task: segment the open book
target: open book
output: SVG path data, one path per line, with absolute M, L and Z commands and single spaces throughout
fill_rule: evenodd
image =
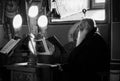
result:
M 20 40 L 21 39 L 14 40 L 16 39 L 11 39 L 0 51 L 0 52 L 4 54 L 8 54 L 16 45 Z
M 49 41 L 54 45 L 58 46 L 58 47 L 61 51 L 61 53 L 66 53 L 66 51 L 64 47 L 58 38 L 54 35 L 46 39 Z

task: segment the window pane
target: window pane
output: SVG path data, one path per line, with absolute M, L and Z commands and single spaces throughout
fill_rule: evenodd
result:
M 86 16 L 88 18 L 92 18 L 96 20 L 103 21 L 105 20 L 105 9 L 102 9 L 98 10 L 91 10 L 87 11 Z M 76 13 L 76 14 L 69 16 L 59 19 L 52 19 L 53 22 L 64 21 L 68 21 L 69 19 L 69 21 L 82 20 L 80 19 L 84 18 L 84 14 L 82 13 Z
M 88 0 L 56 0 L 56 7 L 61 17 L 61 18 L 66 17 L 71 15 L 82 11 L 82 9 L 88 9 Z
M 102 10 L 92 10 L 88 12 L 87 17 L 90 18 L 88 17 L 95 19 L 95 20 L 104 21 L 105 19 L 105 9 L 100 9 Z
M 94 2 L 92 3 L 91 4 L 94 6 L 92 7 L 91 8 L 90 4 L 90 0 L 55 0 L 53 3 L 53 0 L 51 0 L 51 13 L 54 8 L 56 13 L 57 11 L 57 15 L 58 15 L 60 16 L 56 16 L 56 14 L 54 14 L 50 17 L 52 18 L 51 21 L 53 22 L 68 21 L 78 21 L 84 18 L 84 17 L 91 18 L 92 18 L 99 21 L 104 21 L 106 17 L 105 16 L 105 9 L 104 5 L 105 6 L 103 2 L 107 1 L 105 0 L 91 0 Z M 86 14 L 83 14 L 82 10 L 84 9 L 88 9 L 87 10 Z M 100 9 L 99 7 L 100 5 Z
M 95 3 L 105 3 L 105 0 L 95 0 Z

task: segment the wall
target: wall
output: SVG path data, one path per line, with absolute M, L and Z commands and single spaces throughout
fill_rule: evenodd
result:
M 5 36 L 5 32 L 3 26 L 4 25 L 0 25 L 0 48 L 2 48 L 5 44 L 7 41 L 6 37 Z
M 61 24 L 63 25 L 57 24 L 59 25 L 56 24 L 54 25 L 48 25 L 48 29 L 47 30 L 48 36 L 56 35 L 57 37 L 63 45 L 67 44 L 68 42 L 68 34 L 70 27 L 74 24 Z M 100 32 L 100 33 L 103 37 L 108 45 L 110 45 L 110 36 L 111 38 L 110 33 L 111 33 L 110 30 L 110 25 L 108 24 L 98 24 L 98 25 Z M 4 34 L 5 34 L 4 30 L 2 26 L 0 26 L 0 46 L 4 46 L 2 45 L 7 42 L 5 42 Z M 22 29 L 23 30 L 19 32 L 20 36 L 22 36 L 28 33 L 28 29 L 27 26 L 23 25 Z
M 111 77 L 111 81 L 120 81 L 120 22 L 112 22 L 111 31 L 111 74 L 110 72 Z
M 120 7 L 119 3 L 120 5 L 120 0 L 111 0 L 111 6 L 112 4 L 111 9 L 111 58 L 112 56 L 111 60 L 112 58 L 111 63 L 111 81 L 120 81 Z
M 48 36 L 56 35 L 63 45 L 67 44 L 68 42 L 68 32 L 70 28 L 73 24 L 67 24 L 59 25 L 61 24 L 57 25 L 48 25 L 48 31 L 47 29 L 48 33 Z M 107 43 L 110 45 L 110 25 L 108 24 L 98 24 L 99 29 L 101 34 Z
M 112 38 L 111 43 L 111 51 L 112 55 L 110 56 L 112 56 L 112 60 L 115 60 L 120 61 L 120 22 L 113 22 L 112 25 L 111 30 L 112 28 L 111 35 Z

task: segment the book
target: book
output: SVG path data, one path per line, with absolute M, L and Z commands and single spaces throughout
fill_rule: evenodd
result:
M 0 51 L 0 52 L 4 54 L 8 54 L 16 45 L 20 40 L 21 39 L 18 39 L 14 40 L 16 39 L 11 39 Z
M 54 35 L 46 39 L 49 41 L 54 45 L 58 46 L 58 47 L 61 51 L 61 53 L 67 53 L 64 47 L 58 38 Z

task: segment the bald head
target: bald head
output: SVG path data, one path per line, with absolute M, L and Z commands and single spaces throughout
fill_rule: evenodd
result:
M 78 26 L 78 27 L 80 31 L 87 30 L 87 32 L 89 32 L 96 27 L 96 24 L 94 20 L 89 18 L 86 18 L 82 20 L 81 21 Z
M 78 36 L 78 34 L 79 30 L 81 34 L 86 35 L 88 34 L 86 33 L 88 33 L 94 29 L 95 27 L 96 29 L 96 24 L 94 20 L 90 18 L 85 18 L 83 19 L 79 22 L 75 23 L 71 28 L 70 31 L 71 29 L 69 36 L 70 34 L 69 40 L 70 38 L 74 40 L 72 41 L 76 41 L 76 40 Z
M 77 37 L 76 46 L 78 46 L 85 38 L 89 33 L 90 32 L 94 30 L 95 28 L 95 24 L 94 20 L 89 18 L 86 18 L 80 21 L 78 26 L 76 30 L 78 30 Z

